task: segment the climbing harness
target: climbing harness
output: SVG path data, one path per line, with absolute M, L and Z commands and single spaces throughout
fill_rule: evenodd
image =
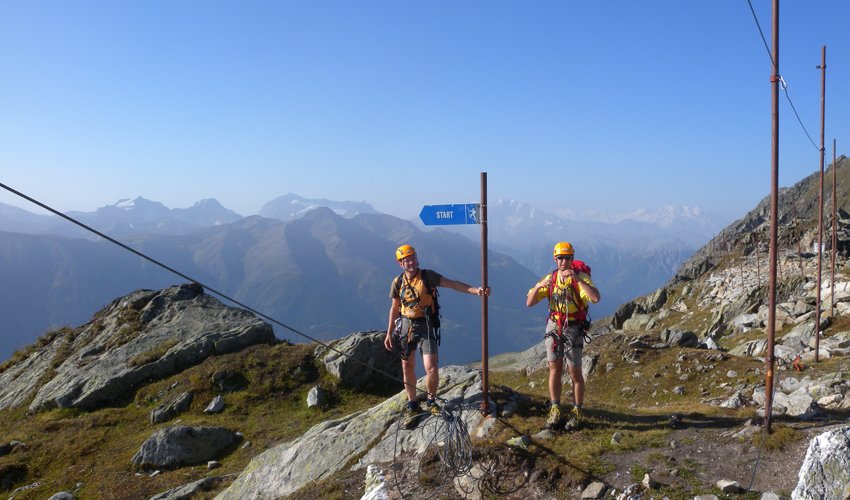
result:
M 426 269 L 420 269 L 421 277 L 426 293 L 432 297 L 432 306 L 421 307 L 421 299 L 415 288 L 405 274 L 401 273 L 394 282 L 395 286 L 395 293 L 399 298 L 404 308 L 420 308 L 424 314 L 424 318 L 410 318 L 400 317 L 396 319 L 395 328 L 395 336 L 398 341 L 393 344 L 399 346 L 399 355 L 406 360 L 423 338 L 417 336 L 414 326 L 419 323 L 425 323 L 428 338 L 434 338 L 439 346 L 441 342 L 440 323 L 440 308 L 438 300 L 438 291 L 436 285 L 432 287 L 431 279 Z M 401 293 L 405 290 L 409 290 L 409 293 Z

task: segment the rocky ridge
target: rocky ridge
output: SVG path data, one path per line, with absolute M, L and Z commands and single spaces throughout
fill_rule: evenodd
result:
M 16 363 L 9 363 L 0 375 L 0 409 L 17 407 L 29 401 L 28 407 L 31 412 L 53 407 L 66 408 L 94 409 L 126 400 L 135 388 L 175 373 L 214 355 L 237 351 L 251 345 L 276 342 L 272 328 L 247 311 L 227 307 L 205 293 L 199 285 L 188 284 L 157 291 L 141 290 L 114 301 L 97 314 L 92 321 L 76 329 L 66 328 L 53 333 L 43 345 L 33 348 Z

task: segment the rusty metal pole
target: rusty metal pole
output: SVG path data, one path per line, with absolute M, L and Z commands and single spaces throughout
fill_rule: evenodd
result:
M 822 252 L 823 248 L 822 236 L 823 234 L 823 198 L 824 156 L 825 150 L 824 146 L 825 122 L 825 82 L 826 60 L 826 46 L 822 46 L 822 64 L 816 67 L 821 70 L 822 75 L 821 98 L 821 113 L 820 160 L 819 192 L 818 205 L 818 219 L 817 282 L 815 324 L 814 328 L 815 342 L 815 362 L 819 362 L 819 345 L 821 310 L 822 264 L 823 260 Z
M 482 293 L 482 396 L 481 411 L 485 416 L 490 414 L 488 389 L 489 385 L 488 348 L 488 296 Z M 481 172 L 481 207 L 480 205 L 482 251 L 481 258 L 481 264 L 482 286 L 485 290 L 488 286 L 488 243 L 487 220 L 487 172 Z
M 836 171 L 837 167 L 836 160 L 836 141 L 834 138 L 833 143 L 832 183 L 832 228 L 831 261 L 831 289 L 830 312 L 830 317 L 834 317 L 834 297 L 835 273 L 837 250 L 837 222 L 836 187 Z
M 761 286 L 760 273 L 760 264 L 759 249 L 759 245 L 758 232 L 754 232 L 755 240 L 755 253 L 757 268 L 757 287 L 760 291 Z
M 766 372 L 765 395 L 765 428 L 767 432 L 771 433 L 771 422 L 773 398 L 774 374 L 774 364 L 775 360 L 774 345 L 776 310 L 776 280 L 777 262 L 776 258 L 778 213 L 778 171 L 779 149 L 779 123 L 778 104 L 780 75 L 779 70 L 779 0 L 773 0 L 772 4 L 773 48 L 773 70 L 770 80 L 772 88 L 771 97 L 772 109 L 771 188 L 771 218 L 769 251 L 770 265 L 768 298 L 769 304 L 767 332 Z
M 800 240 L 802 235 L 799 226 L 799 222 L 797 217 L 796 200 L 792 206 L 793 208 L 794 226 L 796 234 L 797 247 L 798 253 L 798 260 L 801 280 L 804 279 L 804 273 L 802 259 L 802 252 Z

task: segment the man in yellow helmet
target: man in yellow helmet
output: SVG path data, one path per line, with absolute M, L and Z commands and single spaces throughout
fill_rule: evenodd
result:
M 437 300 L 437 287 L 448 287 L 460 292 L 476 295 L 489 294 L 489 288 L 475 287 L 462 282 L 449 279 L 434 271 L 420 269 L 415 249 L 409 245 L 402 245 L 396 251 L 396 258 L 403 272 L 393 280 L 390 290 L 391 305 L 389 312 L 387 332 L 384 343 L 386 350 L 393 350 L 394 345 L 401 353 L 404 384 L 408 399 L 404 425 L 408 428 L 414 427 L 423 412 L 416 396 L 416 380 L 415 373 L 416 357 L 409 354 L 418 346 L 423 358 L 427 394 L 426 405 L 429 412 L 433 414 L 439 413 L 440 409 L 435 400 L 439 382 L 438 359 L 438 340 L 436 335 L 439 319 Z
M 544 298 L 549 298 L 549 315 L 546 326 L 545 341 L 549 371 L 550 408 L 546 427 L 552 429 L 559 427 L 563 422 L 560 406 L 562 387 L 563 363 L 565 357 L 572 382 L 574 403 L 570 419 L 564 427 L 568 430 L 576 430 L 581 424 L 581 414 L 585 385 L 581 364 L 584 339 L 582 321 L 589 302 L 595 303 L 600 300 L 600 294 L 589 275 L 589 267 L 586 272 L 573 268 L 574 250 L 569 242 L 560 242 L 555 245 L 553 255 L 557 269 L 543 278 L 527 292 L 527 306 L 532 307 Z

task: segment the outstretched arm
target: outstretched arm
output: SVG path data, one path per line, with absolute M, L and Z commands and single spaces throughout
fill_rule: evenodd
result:
M 477 295 L 483 295 L 490 296 L 490 288 L 478 287 L 474 287 L 462 282 L 449 279 L 443 276 L 440 280 L 439 286 L 444 287 L 451 288 L 459 292 Z

